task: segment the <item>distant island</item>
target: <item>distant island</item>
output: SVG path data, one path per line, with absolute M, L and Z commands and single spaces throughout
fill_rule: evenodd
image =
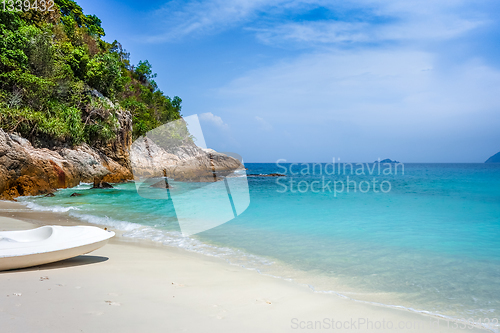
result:
M 500 163 L 500 152 L 492 156 L 487 160 L 486 159 L 485 163 Z
M 400 163 L 399 161 L 388 159 L 384 159 L 380 161 L 377 160 L 373 163 Z

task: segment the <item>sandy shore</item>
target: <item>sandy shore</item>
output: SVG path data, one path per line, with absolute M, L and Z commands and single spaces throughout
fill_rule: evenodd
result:
M 143 241 L 127 241 L 117 237 L 104 247 L 90 254 L 57 263 L 15 271 L 0 272 L 0 332 L 52 332 L 149 332 L 304 332 L 340 331 L 351 332 L 486 332 L 478 329 L 452 329 L 453 324 L 444 320 L 403 310 L 394 309 L 356 302 L 331 295 L 313 293 L 309 288 L 230 265 L 221 260 Z M 58 224 L 62 225 L 85 224 L 64 214 L 32 212 L 19 203 L 0 201 L 0 230 L 28 229 L 44 224 Z

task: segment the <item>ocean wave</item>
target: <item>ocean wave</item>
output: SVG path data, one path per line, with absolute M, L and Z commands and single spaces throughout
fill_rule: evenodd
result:
M 460 323 L 459 319 L 434 312 L 396 305 L 362 300 L 348 295 L 353 295 L 353 292 L 345 293 L 341 291 L 329 290 L 319 290 L 312 285 L 300 283 L 289 277 L 271 273 L 279 267 L 274 267 L 274 261 L 236 249 L 212 245 L 201 241 L 192 237 L 186 237 L 177 231 L 169 231 L 136 223 L 111 218 L 107 216 L 97 216 L 89 214 L 84 214 L 80 212 L 78 207 L 47 206 L 43 206 L 27 201 L 20 201 L 30 209 L 39 211 L 68 212 L 72 216 L 92 224 L 106 226 L 123 232 L 121 236 L 127 238 L 153 241 L 167 246 L 179 248 L 192 252 L 208 256 L 220 258 L 232 265 L 236 265 L 259 273 L 271 277 L 281 279 L 309 287 L 313 293 L 329 294 L 356 302 L 403 310 L 450 321 Z M 486 329 L 492 332 L 499 332 L 499 328 L 488 325 L 478 323 L 474 326 Z
M 151 240 L 162 244 L 166 246 L 174 247 L 184 249 L 188 251 L 223 259 L 229 263 L 251 269 L 257 269 L 263 265 L 272 265 L 274 262 L 265 258 L 247 253 L 241 250 L 217 246 L 206 243 L 192 237 L 184 237 L 181 232 L 175 231 L 170 231 L 158 229 L 153 227 L 142 226 L 121 234 L 124 237 L 138 239 Z
M 386 308 L 402 310 L 419 314 L 444 320 L 449 323 L 456 323 L 460 325 L 464 324 L 483 329 L 495 333 L 500 333 L 500 325 L 492 324 L 488 324 L 477 322 L 472 323 L 468 321 L 468 319 L 457 318 L 452 316 L 450 316 L 435 312 L 407 307 L 399 305 L 387 304 L 373 301 L 369 301 L 358 299 L 345 295 L 344 293 L 332 290 L 317 290 L 313 285 L 306 284 L 307 287 L 312 290 L 312 292 L 320 294 L 329 294 L 355 302 L 360 303 L 378 306 Z M 349 294 L 353 294 L 351 291 Z
M 181 232 L 164 230 L 157 228 L 127 221 L 117 220 L 107 216 L 102 217 L 89 214 L 84 214 L 77 212 L 70 212 L 69 215 L 77 218 L 89 223 L 93 224 L 106 226 L 122 232 L 121 237 L 143 240 L 148 240 L 156 242 L 166 246 L 174 247 L 209 256 L 220 258 L 231 264 L 237 265 L 246 268 L 260 271 L 260 267 L 273 265 L 273 261 L 267 259 L 262 257 L 247 253 L 241 250 L 217 246 L 206 243 L 192 237 L 184 237 Z
M 123 237 L 146 240 L 151 240 L 162 244 L 166 246 L 180 248 L 188 251 L 222 259 L 231 265 L 235 265 L 258 272 L 259 274 L 307 286 L 312 292 L 320 294 L 329 294 L 356 302 L 389 308 L 403 310 L 445 320 L 451 322 L 463 323 L 460 319 L 438 313 L 403 306 L 363 300 L 348 296 L 343 292 L 332 290 L 317 290 L 314 286 L 297 282 L 292 278 L 273 273 L 267 269 L 263 270 L 264 267 L 273 267 L 274 261 L 236 249 L 212 245 L 191 237 L 184 237 L 181 232 L 163 230 L 152 227 L 145 226 L 127 222 L 122 222 L 138 226 L 133 228 L 128 227 L 128 231 L 122 234 Z M 488 325 L 480 323 L 475 323 L 474 327 L 485 329 L 491 332 L 499 333 L 499 328 L 492 325 Z M 348 292 L 352 295 L 354 293 Z
M 125 221 L 116 220 L 107 216 L 101 217 L 93 215 L 70 212 L 69 215 L 77 218 L 92 224 L 104 225 L 110 227 L 117 229 L 121 231 L 130 231 L 144 227 L 142 225 Z
M 80 184 L 71 189 L 76 190 L 86 190 L 91 189 L 92 185 L 90 184 Z
M 77 207 L 69 206 L 43 206 L 32 202 L 24 201 L 25 202 L 21 201 L 19 202 L 23 204 L 30 209 L 38 211 L 47 211 L 60 213 L 63 212 L 68 212 L 72 210 L 81 210 Z

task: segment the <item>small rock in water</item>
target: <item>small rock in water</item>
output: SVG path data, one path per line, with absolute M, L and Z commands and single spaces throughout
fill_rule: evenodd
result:
M 94 182 L 94 184 L 92 188 L 90 189 L 105 188 L 112 188 L 114 187 L 110 184 L 106 182 Z
M 82 194 L 78 193 L 74 192 L 76 193 L 73 193 L 69 196 L 71 197 L 75 197 L 82 196 Z
M 49 193 L 44 196 L 45 197 L 53 197 L 56 195 L 53 193 Z

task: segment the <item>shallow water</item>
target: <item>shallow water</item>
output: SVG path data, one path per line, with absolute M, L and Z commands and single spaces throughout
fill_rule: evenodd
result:
M 126 231 L 125 236 L 148 238 L 206 254 L 220 256 L 233 263 L 307 284 L 317 291 L 332 291 L 357 299 L 396 305 L 453 317 L 469 319 L 500 318 L 500 166 L 484 164 L 406 164 L 402 173 L 350 175 L 350 192 L 335 193 L 320 188 L 323 181 L 347 180 L 346 175 L 311 174 L 290 175 L 289 164 L 282 167 L 272 164 L 246 164 L 249 174 L 287 173 L 287 177 L 248 177 L 251 203 L 247 210 L 232 221 L 188 238 L 182 237 L 171 200 L 146 199 L 138 195 L 134 183 L 118 184 L 115 189 L 87 190 L 91 186 L 83 184 L 76 188 L 61 190 L 52 198 L 22 198 L 31 208 L 64 211 L 92 223 L 107 224 Z M 357 186 L 362 180 L 369 181 L 389 181 L 392 189 L 386 193 L 370 191 L 362 193 Z M 290 191 L 290 181 L 303 186 Z M 315 193 L 308 187 L 317 180 Z M 69 197 L 74 192 L 85 194 L 79 197 Z M 299 164 L 291 170 L 295 172 L 303 169 Z

